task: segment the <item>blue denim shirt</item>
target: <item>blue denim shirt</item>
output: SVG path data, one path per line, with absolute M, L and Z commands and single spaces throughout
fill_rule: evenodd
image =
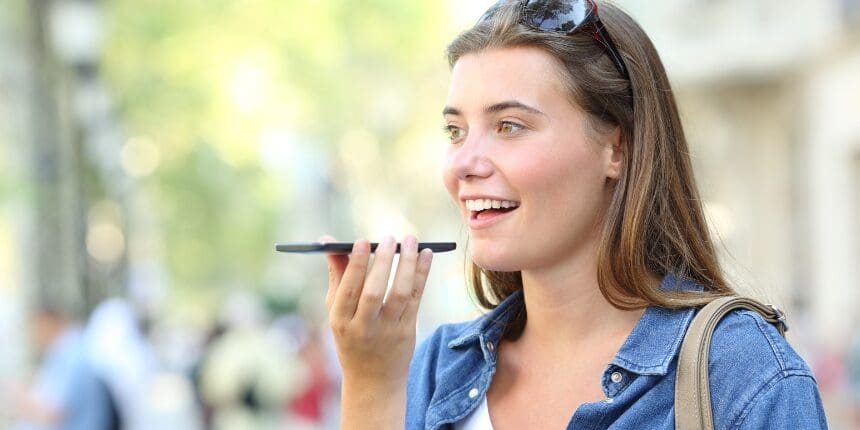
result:
M 711 394 L 715 429 L 821 429 L 827 426 L 819 393 L 811 370 L 773 326 L 753 312 L 742 310 L 729 313 L 718 325 L 713 336 L 709 362 Z M 603 401 L 581 404 L 573 413 L 567 429 L 674 429 L 674 395 L 676 362 L 683 336 L 696 311 L 694 308 L 675 310 L 652 306 L 647 309 L 603 374 L 601 384 L 606 397 Z M 506 299 L 495 309 L 471 322 L 442 325 L 418 347 L 412 361 L 408 380 L 406 429 L 444 429 L 461 420 L 477 407 L 489 388 L 496 368 L 496 350 L 511 310 L 522 304 L 522 293 L 517 292 Z M 669 275 L 662 280 L 661 288 L 678 288 L 675 276 Z M 685 283 L 680 288 L 702 289 L 695 284 Z

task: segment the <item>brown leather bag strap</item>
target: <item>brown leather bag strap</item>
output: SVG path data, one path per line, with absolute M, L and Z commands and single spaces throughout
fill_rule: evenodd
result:
M 714 329 L 720 320 L 732 310 L 742 308 L 758 312 L 770 323 L 775 324 L 782 336 L 788 329 L 784 314 L 777 308 L 771 305 L 766 305 L 749 298 L 732 296 L 715 299 L 702 308 L 690 324 L 682 343 L 677 366 L 674 409 L 675 413 L 675 430 L 713 430 L 713 414 L 711 406 L 708 369 L 710 344 Z

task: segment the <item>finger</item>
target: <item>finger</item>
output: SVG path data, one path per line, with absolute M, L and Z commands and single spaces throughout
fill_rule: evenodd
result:
M 349 259 L 346 255 L 334 254 L 327 254 L 326 257 L 328 265 L 329 275 L 329 284 L 325 301 L 327 311 L 330 311 L 339 284 L 349 261 Z M 336 242 L 336 238 L 326 235 L 317 240 L 321 243 L 325 243 Z
M 365 282 L 365 286 L 361 294 L 355 316 L 365 321 L 374 320 L 378 317 L 382 304 L 389 278 L 396 244 L 394 238 L 390 236 L 386 236 L 377 248 Z
M 411 297 L 414 284 L 414 279 L 418 256 L 417 241 L 415 237 L 410 235 L 405 237 L 401 243 L 401 251 L 398 266 L 394 278 L 393 284 L 387 296 L 383 305 L 382 312 L 383 317 L 390 319 L 394 321 L 398 321 Z
M 414 280 L 414 286 L 412 291 L 412 295 L 401 317 L 401 323 L 407 324 L 411 326 L 415 324 L 420 302 L 424 292 L 432 261 L 433 254 L 430 249 L 424 249 L 419 253 Z
M 349 261 L 336 291 L 332 307 L 331 314 L 332 318 L 340 318 L 348 320 L 354 316 L 363 287 L 369 262 L 370 252 L 370 246 L 368 240 L 359 240 L 354 243 L 352 251 L 349 257 Z

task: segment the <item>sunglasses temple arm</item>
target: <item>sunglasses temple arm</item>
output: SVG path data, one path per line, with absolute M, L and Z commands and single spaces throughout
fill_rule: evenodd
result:
M 597 22 L 596 25 L 597 32 L 599 33 L 599 42 L 603 44 L 619 72 L 621 73 L 623 77 L 629 81 L 629 74 L 624 62 L 620 57 L 620 53 L 604 28 L 602 22 Z

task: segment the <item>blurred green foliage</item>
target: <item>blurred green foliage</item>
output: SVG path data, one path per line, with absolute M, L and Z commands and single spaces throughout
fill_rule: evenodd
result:
M 418 2 L 394 0 L 335 1 L 301 0 L 114 0 L 106 3 L 108 29 L 104 68 L 127 134 L 154 142 L 160 153 L 160 164 L 152 174 L 138 180 L 138 186 L 150 199 L 160 232 L 171 284 L 179 289 L 238 285 L 257 287 L 265 282 L 266 270 L 275 256 L 271 246 L 280 227 L 292 221 L 282 208 L 290 189 L 303 186 L 273 175 L 261 161 L 261 135 L 271 128 L 285 129 L 327 153 L 349 158 L 349 140 L 342 137 L 351 130 L 363 130 L 377 137 L 381 154 L 399 154 L 410 130 L 424 126 L 430 108 L 436 121 L 440 104 L 421 102 L 421 91 L 438 93 L 437 89 L 415 90 L 423 79 L 444 77 L 443 41 L 449 37 L 444 2 Z M 391 98 L 406 99 L 395 105 L 396 116 L 373 107 Z

